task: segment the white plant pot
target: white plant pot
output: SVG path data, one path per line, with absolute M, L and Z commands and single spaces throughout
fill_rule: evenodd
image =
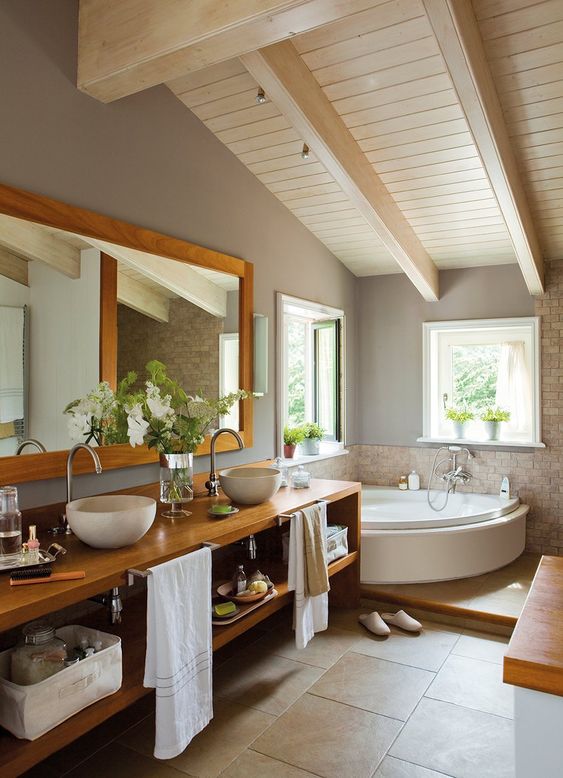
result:
M 467 422 L 452 421 L 454 436 L 457 439 L 465 439 L 466 435 Z
M 495 441 L 499 440 L 500 434 L 500 428 L 501 422 L 497 421 L 483 421 L 484 429 L 485 429 L 486 439 L 490 441 Z
M 306 438 L 300 443 L 301 451 L 304 456 L 313 456 L 319 454 L 320 441 L 318 439 Z

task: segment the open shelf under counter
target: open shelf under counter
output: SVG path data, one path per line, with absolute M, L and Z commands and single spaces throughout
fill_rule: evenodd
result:
M 197 549 L 207 540 L 223 547 L 246 537 L 278 526 L 279 514 L 288 515 L 320 500 L 327 500 L 329 523 L 347 525 L 349 553 L 329 565 L 331 581 L 330 602 L 336 606 L 357 606 L 359 600 L 360 483 L 314 479 L 309 490 L 283 489 L 271 500 L 261 505 L 244 507 L 234 516 L 221 520 L 210 518 L 206 513 L 214 498 L 199 498 L 190 505 L 192 516 L 178 522 L 165 519 L 159 513 L 149 533 L 133 547 L 109 551 L 88 548 L 73 536 L 63 538 L 69 552 L 57 565 L 57 570 L 84 569 L 87 577 L 82 581 L 59 582 L 48 585 L 10 588 L 7 576 L 0 579 L 0 630 L 5 630 L 83 600 L 113 586 L 125 586 L 128 568 L 145 569 Z M 0 729 L 0 775 L 4 778 L 14 778 L 154 690 L 143 687 L 145 645 L 146 601 L 145 592 L 126 597 L 123 624 L 108 627 L 105 608 L 87 616 L 80 623 L 120 635 L 123 649 L 123 684 L 118 692 L 91 705 L 34 741 L 19 740 Z M 233 624 L 213 627 L 213 649 L 217 650 L 292 602 L 293 593 L 288 590 L 286 568 L 279 562 L 271 570 L 279 595 Z M 158 484 L 126 491 L 157 496 Z

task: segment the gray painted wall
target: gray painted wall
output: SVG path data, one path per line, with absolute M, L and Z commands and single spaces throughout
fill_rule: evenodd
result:
M 413 445 L 422 432 L 422 322 L 429 321 L 534 315 L 534 300 L 528 293 L 518 265 L 505 265 L 470 269 L 441 271 L 440 276 L 441 300 L 436 303 L 426 303 L 404 275 L 395 275 L 366 278 L 359 281 L 359 319 L 360 333 L 358 356 L 358 442 L 368 444 Z
M 75 88 L 77 24 L 76 0 L 2 0 L 0 7 L 0 122 L 2 141 L 0 148 L 0 181 L 63 200 L 240 257 L 255 263 L 255 309 L 270 317 L 270 387 L 274 388 L 274 299 L 277 290 L 343 308 L 348 317 L 349 375 L 355 375 L 354 346 L 357 332 L 354 277 L 164 86 L 104 106 Z M 269 457 L 274 453 L 274 391 L 255 403 L 255 445 L 252 450 L 229 456 L 229 464 Z M 77 495 L 155 480 L 157 469 L 148 467 L 77 478 Z M 21 486 L 23 507 L 63 498 L 62 482 Z M 348 411 L 349 439 L 355 440 L 355 398 L 350 391 Z

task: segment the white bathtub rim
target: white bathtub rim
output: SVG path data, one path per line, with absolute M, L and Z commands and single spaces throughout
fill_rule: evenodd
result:
M 449 526 L 463 526 L 471 524 L 478 524 L 508 515 L 514 511 L 521 503 L 517 495 L 504 502 L 496 495 L 492 494 L 465 492 L 458 492 L 455 496 L 462 496 L 470 500 L 472 496 L 476 497 L 495 498 L 497 502 L 497 507 L 485 508 L 480 506 L 475 514 L 467 516 L 441 516 L 439 510 L 429 517 L 413 521 L 411 518 L 386 518 L 384 513 L 377 517 L 368 517 L 363 513 L 375 505 L 372 501 L 364 500 L 365 493 L 383 491 L 397 496 L 397 501 L 411 498 L 404 506 L 405 511 L 416 511 L 417 505 L 422 502 L 426 510 L 426 489 L 411 491 L 402 491 L 397 488 L 362 483 L 362 529 L 366 531 L 373 529 L 382 530 L 396 530 L 400 531 L 413 529 L 413 524 L 420 529 L 445 528 Z
M 508 524 L 518 519 L 529 512 L 531 506 L 521 503 L 516 509 L 509 513 L 499 517 L 471 523 L 454 525 L 446 525 L 435 527 L 422 527 L 399 529 L 388 529 L 384 528 L 380 529 L 364 528 L 362 525 L 361 532 L 361 536 L 374 537 L 378 536 L 387 537 L 395 536 L 400 537 L 440 534 L 462 534 L 473 531 L 504 524 Z

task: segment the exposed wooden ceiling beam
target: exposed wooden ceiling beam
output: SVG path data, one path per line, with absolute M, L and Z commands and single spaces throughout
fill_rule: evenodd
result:
M 245 55 L 241 59 L 244 65 L 265 90 L 276 106 L 297 131 L 372 227 L 397 262 L 426 300 L 435 302 L 438 298 L 438 270 L 377 174 L 290 41 L 286 41 Z
M 0 275 L 1 275 L 25 286 L 29 286 L 28 277 L 28 263 L 23 259 L 15 255 L 4 248 L 0 247 Z
M 263 0 L 238 0 L 234 2 L 219 2 L 211 0 L 80 0 L 79 23 L 78 88 L 105 103 L 179 77 L 190 71 L 198 70 L 285 39 L 344 17 L 375 3 L 379 0 Z
M 0 245 L 17 254 L 29 260 L 41 261 L 58 271 L 71 278 L 80 278 L 80 250 L 56 238 L 44 228 L 34 223 L 0 214 Z
M 517 258 L 530 293 L 535 295 L 544 293 L 544 278 L 543 259 L 523 184 L 519 173 L 498 97 L 486 58 L 484 47 L 471 4 L 468 0 L 423 0 L 424 5 L 469 124 L 476 145 L 494 191 L 509 232 Z
M 162 323 L 167 323 L 169 320 L 169 299 L 154 289 L 141 282 L 122 273 L 118 268 L 117 285 L 117 298 L 118 302 L 150 318 Z
M 87 242 L 101 251 L 133 269 L 177 295 L 217 317 L 226 318 L 227 304 L 227 291 L 215 284 L 186 264 L 181 262 L 151 255 L 135 250 L 87 237 Z

